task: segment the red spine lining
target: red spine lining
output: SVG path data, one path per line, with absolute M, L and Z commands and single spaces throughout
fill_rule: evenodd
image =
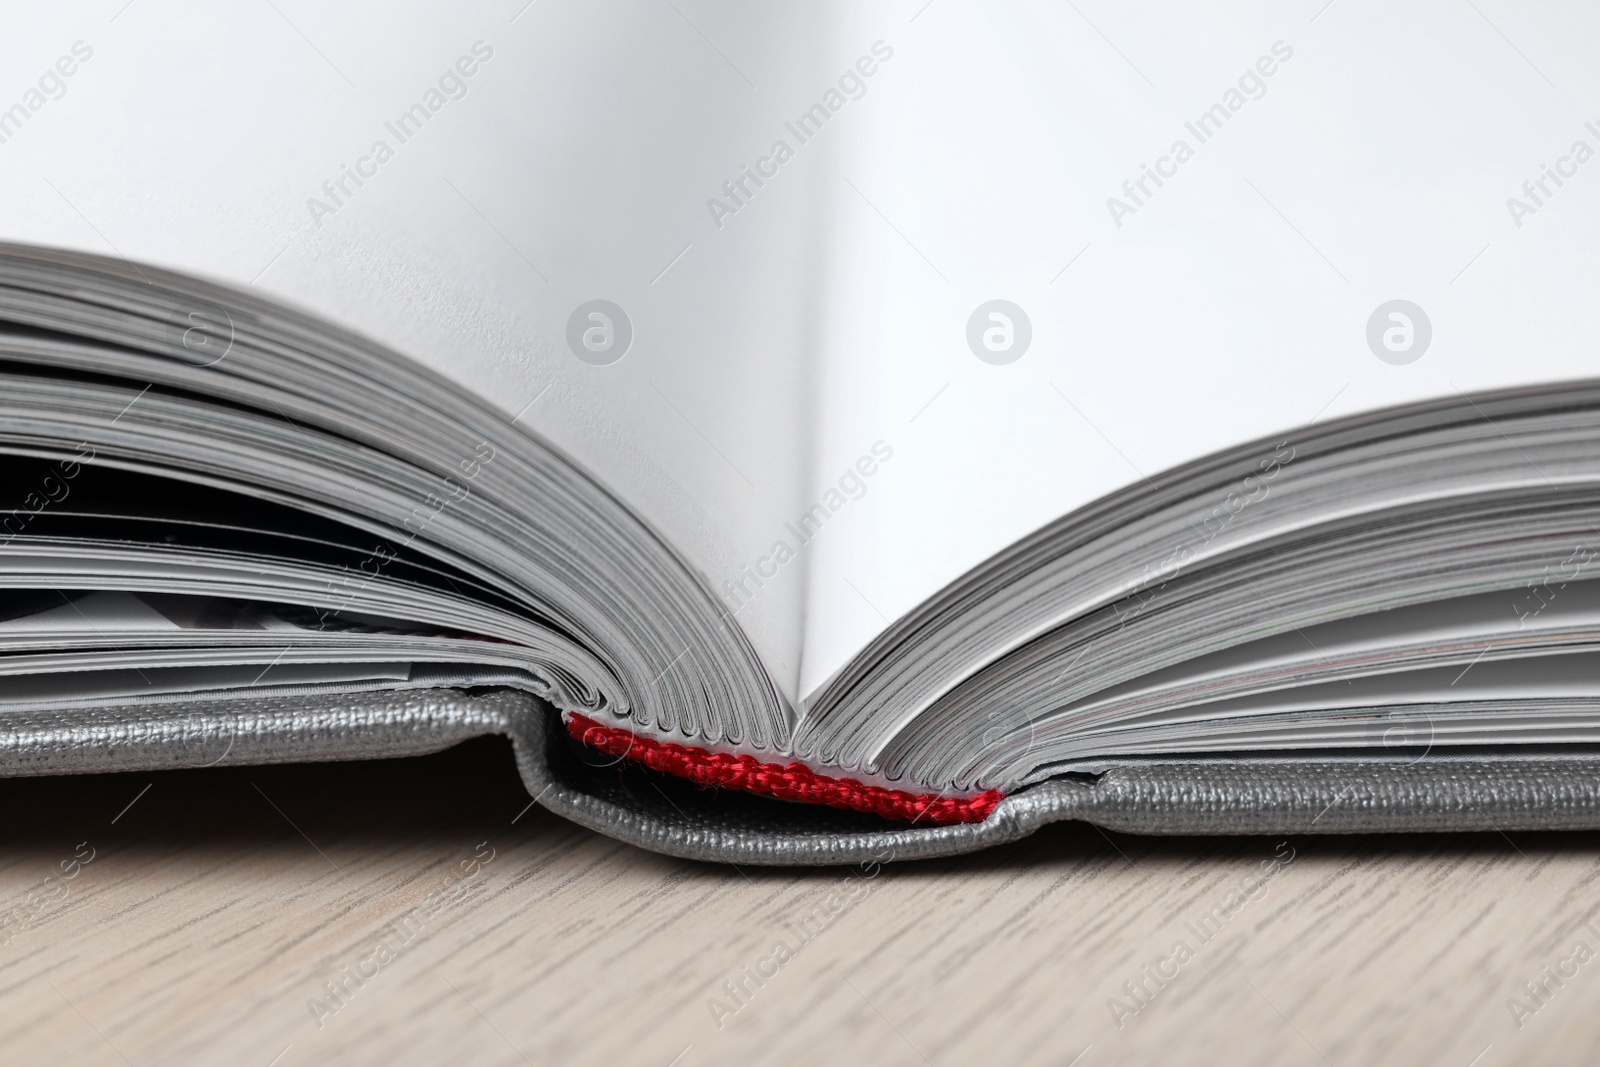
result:
M 751 756 L 716 753 L 677 744 L 657 741 L 574 714 L 565 724 L 572 738 L 605 754 L 638 761 L 651 769 L 683 777 L 702 785 L 756 792 L 786 800 L 801 801 L 879 815 L 893 820 L 942 824 L 981 822 L 989 816 L 1005 795 L 995 789 L 970 797 L 910 793 L 820 774 L 799 763 L 781 765 L 761 762 Z

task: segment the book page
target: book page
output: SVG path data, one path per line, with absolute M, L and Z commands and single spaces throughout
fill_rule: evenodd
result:
M 1176 12 L 1152 6 L 928 3 L 745 5 L 727 3 L 318 5 L 296 0 L 218 9 L 166 0 L 109 1 L 12 13 L 0 49 L 1 238 L 70 247 L 203 274 L 306 308 L 445 372 L 576 457 L 674 543 L 723 598 L 789 698 L 810 695 L 891 621 L 1020 536 L 1107 493 L 1228 445 L 1395 403 L 1593 374 L 1585 310 L 1594 287 L 1600 112 L 1590 113 L 1595 15 L 1452 5 L 1242 4 Z
M 0 239 L 64 247 L 173 268 L 259 291 L 381 341 L 461 383 L 572 455 L 653 524 L 718 590 L 743 580 L 770 547 L 773 517 L 798 512 L 805 495 L 815 394 L 808 360 L 817 235 L 809 224 L 815 174 L 786 167 L 776 180 L 789 211 L 762 210 L 743 167 L 773 168 L 771 117 L 813 91 L 814 70 L 830 68 L 827 13 L 802 4 L 754 9 L 730 3 L 567 4 L 508 2 L 323 4 L 300 0 L 218 6 L 163 0 L 97 0 L 8 11 L 0 54 Z M 797 694 L 803 583 L 792 579 L 730 604 L 783 691 Z M 737 219 L 719 217 L 707 204 L 738 180 L 746 191 Z
M 811 695 L 892 620 L 1041 524 L 1176 465 L 1252 439 L 1290 439 L 1307 423 L 1424 399 L 1594 376 L 1595 287 L 1600 278 L 1600 111 L 1594 110 L 1600 20 L 1590 8 L 1309 1 L 1290 5 L 952 4 L 857 9 L 854 39 L 892 45 L 893 59 L 827 131 L 848 140 L 835 181 L 821 432 L 810 501 L 836 503 L 811 541 L 802 691 Z M 884 454 L 863 491 L 844 476 L 875 449 Z

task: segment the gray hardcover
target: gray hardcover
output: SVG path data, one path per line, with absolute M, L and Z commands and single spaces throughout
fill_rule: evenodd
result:
M 522 780 L 537 803 L 579 824 L 646 849 L 695 860 L 763 865 L 843 864 L 941 856 L 968 852 L 1018 839 L 1053 821 L 1076 820 L 1132 834 L 1274 834 L 1512 830 L 1600 828 L 1600 755 L 1539 753 L 1122 760 L 1035 785 L 1005 799 L 984 823 L 919 829 L 864 815 L 709 789 L 601 757 L 570 743 L 552 708 L 531 696 L 511 689 L 427 689 L 375 693 L 212 699 L 11 715 L 0 737 L 0 777 L 401 757 L 438 751 L 475 736 L 501 734 L 511 739 Z

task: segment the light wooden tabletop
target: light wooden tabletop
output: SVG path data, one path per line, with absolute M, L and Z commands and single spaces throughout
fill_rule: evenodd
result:
M 640 853 L 526 806 L 506 744 L 486 739 L 425 760 L 0 782 L 6 820 L 0 874 L 0 1061 L 9 1064 L 679 1064 L 1304 1064 L 1308 1065 L 1594 1063 L 1600 1050 L 1600 936 L 1600 838 L 1590 835 L 1166 841 L 1103 835 L 1091 827 L 1058 826 L 1016 846 L 965 859 L 840 870 L 735 870 Z

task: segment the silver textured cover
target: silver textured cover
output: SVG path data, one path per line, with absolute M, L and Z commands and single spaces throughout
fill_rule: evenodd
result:
M 1588 754 L 1526 754 L 1143 760 L 1117 761 L 1035 786 L 1008 798 L 981 824 L 923 828 L 904 827 L 867 816 L 706 789 L 656 775 L 634 765 L 595 760 L 569 743 L 552 707 L 516 690 L 427 689 L 396 692 L 216 699 L 13 715 L 0 735 L 0 777 L 402 757 L 438 751 L 475 736 L 501 733 L 512 740 L 521 777 L 535 801 L 578 824 L 646 849 L 695 860 L 764 865 L 838 864 L 932 857 L 968 852 L 1018 839 L 1051 822 L 1073 819 L 1132 834 L 1278 834 L 1566 829 L 1600 829 L 1600 757 Z

